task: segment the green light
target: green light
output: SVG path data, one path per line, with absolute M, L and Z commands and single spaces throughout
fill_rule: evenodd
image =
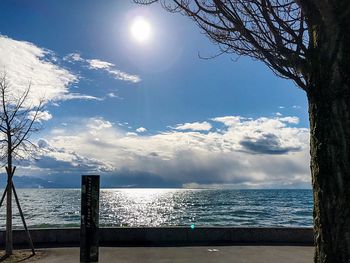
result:
M 195 224 L 191 224 L 190 227 L 192 230 L 195 228 Z

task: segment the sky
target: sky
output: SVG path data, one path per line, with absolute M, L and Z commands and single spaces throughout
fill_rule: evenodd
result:
M 44 99 L 45 105 L 38 120 L 43 128 L 30 139 L 41 149 L 34 158 L 17 162 L 17 176 L 37 177 L 69 187 L 79 186 L 81 174 L 100 174 L 103 187 L 174 187 L 197 188 L 310 188 L 309 155 L 309 131 L 306 94 L 290 81 L 275 76 L 263 63 L 247 57 L 237 57 L 233 54 L 226 54 L 210 59 L 203 59 L 218 55 L 218 47 L 211 42 L 190 19 L 179 14 L 168 13 L 159 4 L 141 6 L 129 1 L 104 0 L 100 1 L 87 0 L 71 1 L 66 0 L 44 1 L 2 0 L 0 11 L 0 67 L 6 72 L 13 94 L 20 94 L 30 83 L 31 89 L 27 105 L 36 105 L 40 99 Z

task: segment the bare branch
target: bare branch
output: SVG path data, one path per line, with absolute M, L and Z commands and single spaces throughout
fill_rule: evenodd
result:
M 309 40 L 307 22 L 304 14 L 298 3 L 293 0 L 161 0 L 157 1 L 153 0 L 134 0 L 134 2 L 141 4 L 151 4 L 159 1 L 165 9 L 171 12 L 179 12 L 192 18 L 213 43 L 217 44 L 221 53 L 234 53 L 239 56 L 246 55 L 264 62 L 274 73 L 283 78 L 291 79 L 302 89 L 307 90 L 308 68 L 307 63 Z
M 36 145 L 31 142 L 29 138 L 33 132 L 37 132 L 40 128 L 40 123 L 38 120 L 40 117 L 40 113 L 43 108 L 44 100 L 40 100 L 37 106 L 30 105 L 29 100 L 29 95 L 31 88 L 31 84 L 18 96 L 12 92 L 6 78 L 6 73 L 4 73 L 0 78 L 0 157 L 1 161 L 7 158 L 7 166 L 11 167 L 13 158 L 17 159 L 22 159 L 34 156 L 37 149 Z

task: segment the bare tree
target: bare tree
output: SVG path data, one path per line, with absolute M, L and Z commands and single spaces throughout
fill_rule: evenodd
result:
M 170 12 L 179 12 L 191 18 L 209 38 L 213 43 L 218 45 L 222 53 L 232 53 L 249 56 L 262 61 L 280 77 L 290 79 L 307 94 L 309 106 L 311 153 L 311 168 L 314 202 L 315 262 L 350 262 L 350 97 L 350 0 L 133 0 L 138 3 L 147 4 L 159 2 Z
M 42 106 L 42 101 L 39 101 L 36 106 L 31 105 L 29 100 L 30 86 L 24 90 L 22 94 L 15 94 L 6 77 L 6 73 L 4 73 L 0 78 L 0 133 L 1 143 L 0 147 L 1 159 L 5 164 L 7 176 L 7 184 L 0 203 L 0 207 L 6 195 L 6 254 L 7 256 L 11 255 L 13 250 L 12 227 L 12 193 L 13 193 L 26 231 L 28 235 L 29 242 L 32 249 L 33 254 L 35 253 L 33 246 L 24 218 L 17 194 L 12 180 L 16 169 L 14 165 L 14 160 L 26 159 L 31 156 L 33 152 L 38 148 L 30 140 L 30 134 L 39 130 L 40 126 L 39 122 Z

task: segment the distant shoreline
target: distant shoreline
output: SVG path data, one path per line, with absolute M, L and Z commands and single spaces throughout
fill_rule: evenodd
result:
M 287 186 L 283 188 L 279 187 L 273 188 L 252 188 L 246 187 L 224 186 L 223 185 L 219 186 L 205 187 L 205 185 L 198 185 L 194 188 L 192 183 L 187 185 L 175 183 L 171 184 L 160 184 L 156 182 L 145 184 L 141 183 L 135 184 L 124 184 L 112 181 L 108 178 L 101 176 L 101 189 L 177 189 L 200 190 L 311 190 L 311 184 L 309 188 L 303 187 L 291 186 Z M 51 179 L 32 176 L 19 176 L 15 175 L 13 179 L 17 189 L 21 188 L 22 189 L 80 189 L 81 181 L 80 176 L 75 177 L 68 181 L 60 178 Z M 0 188 L 4 188 L 7 181 L 5 173 L 0 173 Z
M 310 188 L 261 188 L 257 189 L 253 188 L 203 188 L 184 188 L 172 187 L 174 188 L 168 187 L 102 187 L 99 189 L 104 190 L 113 190 L 134 189 L 152 189 L 173 190 L 221 190 L 226 191 L 224 190 L 246 191 L 272 191 L 270 190 L 277 191 L 275 190 L 282 191 L 294 190 L 312 191 L 312 189 Z M 47 190 L 53 189 L 51 190 L 80 190 L 80 188 L 78 187 L 24 187 L 16 187 L 17 189 L 30 190 L 38 190 L 42 189 Z M 2 185 L 1 184 L 0 189 L 4 189 L 5 187 L 6 186 Z

